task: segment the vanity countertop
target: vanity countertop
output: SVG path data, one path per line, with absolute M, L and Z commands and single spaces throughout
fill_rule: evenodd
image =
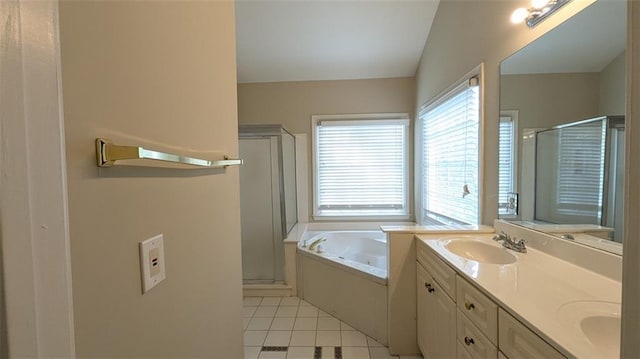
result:
M 518 258 L 515 263 L 502 265 L 482 263 L 459 256 L 449 251 L 445 245 L 451 241 L 463 239 L 477 240 L 489 245 L 502 248 L 500 244 L 491 239 L 492 234 L 475 234 L 473 235 L 418 235 L 418 245 L 430 248 L 459 274 L 474 284 L 503 308 L 526 325 L 567 357 L 586 358 L 600 358 L 619 357 L 619 342 L 620 328 L 616 326 L 615 320 L 606 320 L 615 317 L 620 318 L 621 283 L 535 249 L 528 248 L 526 253 L 509 252 Z M 596 320 L 581 321 L 588 316 Z

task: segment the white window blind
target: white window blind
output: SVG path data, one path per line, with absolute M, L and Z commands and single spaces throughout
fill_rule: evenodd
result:
M 593 218 L 597 224 L 602 214 L 605 145 L 606 141 L 606 121 L 596 123 L 563 128 L 559 129 L 558 144 L 559 157 L 558 168 L 557 189 L 558 211 L 565 215 L 569 215 Z
M 499 214 L 505 214 L 510 213 L 509 208 L 509 193 L 513 193 L 515 189 L 515 123 L 513 117 L 506 115 L 501 115 L 499 126 L 499 162 L 498 185 L 498 192 Z
M 384 120 L 323 120 L 316 123 L 316 146 L 315 150 L 316 174 L 315 181 L 316 187 L 315 216 L 387 216 L 408 215 L 407 166 L 407 153 L 408 119 Z
M 480 93 L 477 78 L 472 78 L 459 86 L 434 104 L 426 108 L 421 115 L 423 123 L 423 223 L 428 224 L 433 223 L 456 224 L 477 224 L 479 220 L 479 187 L 478 183 L 479 163 L 479 143 Z

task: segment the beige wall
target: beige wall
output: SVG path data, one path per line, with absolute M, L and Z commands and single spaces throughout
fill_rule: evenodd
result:
M 557 125 L 595 117 L 599 115 L 600 89 L 600 73 L 563 73 L 556 74 L 501 75 L 500 80 L 500 110 L 518 110 L 518 138 L 520 138 L 524 129 L 539 128 L 549 128 Z M 519 140 L 517 152 L 517 191 L 522 191 L 523 168 L 522 153 L 523 142 Z
M 603 69 L 600 75 L 600 114 L 605 115 L 622 115 L 625 113 L 626 97 L 626 73 L 625 60 L 626 52 L 624 51 L 619 55 L 609 64 Z
M 416 108 L 431 100 L 479 64 L 484 62 L 484 111 L 482 156 L 484 163 L 482 167 L 481 180 L 484 184 L 482 202 L 482 223 L 490 225 L 497 216 L 497 174 L 498 158 L 497 154 L 499 110 L 499 64 L 505 58 L 593 2 L 590 0 L 570 2 L 552 16 L 533 29 L 528 28 L 524 24 L 514 25 L 509 20 L 511 14 L 517 7 L 530 7 L 530 2 L 522 0 L 514 1 L 475 1 L 441 0 L 436 17 L 430 32 L 416 76 Z M 416 168 L 420 168 L 421 163 L 417 163 Z M 419 189 L 420 183 L 415 184 Z
M 394 78 L 388 79 L 325 81 L 238 84 L 238 121 L 243 124 L 283 124 L 291 133 L 304 133 L 308 135 L 308 150 L 310 202 L 312 197 L 312 193 L 311 138 L 311 116 L 326 114 L 396 113 L 407 113 L 413 118 L 415 95 L 415 83 L 413 78 Z M 311 204 L 309 202 L 309 213 L 312 213 Z M 410 200 L 414 197 L 410 193 Z
M 590 118 L 599 115 L 600 79 L 599 73 L 565 73 L 561 74 L 504 75 L 500 80 L 500 110 L 518 110 L 518 125 L 520 129 L 531 128 L 546 128 L 561 124 Z
M 242 336 L 239 189 L 238 168 L 212 172 L 142 168 L 113 168 L 100 170 L 95 166 L 95 137 L 109 137 L 123 144 L 148 144 L 159 147 L 170 146 L 177 150 L 220 151 L 237 156 L 237 133 L 234 4 L 230 2 L 69 2 L 60 3 L 60 22 L 71 240 L 71 256 L 77 357 L 203 357 L 242 358 Z M 167 279 L 145 294 L 141 294 L 138 242 L 158 234 L 164 233 Z

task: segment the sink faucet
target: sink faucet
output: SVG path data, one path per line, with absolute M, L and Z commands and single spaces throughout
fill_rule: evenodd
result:
M 563 239 L 570 240 L 575 240 L 575 237 L 571 234 L 568 233 L 566 234 L 561 235 L 562 240 Z
M 324 237 L 318 239 L 313 241 L 309 246 L 309 250 L 311 251 L 315 250 L 316 246 L 320 244 L 322 242 L 326 241 L 326 238 Z
M 514 251 L 522 253 L 526 253 L 525 239 L 516 240 L 516 237 L 512 238 L 507 234 L 503 230 L 502 232 L 493 236 L 493 240 L 498 241 L 502 241 L 503 247 L 514 250 Z

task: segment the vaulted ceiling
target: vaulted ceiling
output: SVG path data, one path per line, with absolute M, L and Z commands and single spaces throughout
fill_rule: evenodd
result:
M 238 83 L 325 80 L 382 78 L 414 76 L 432 23 L 438 6 L 438 0 L 237 0 L 236 5 Z

